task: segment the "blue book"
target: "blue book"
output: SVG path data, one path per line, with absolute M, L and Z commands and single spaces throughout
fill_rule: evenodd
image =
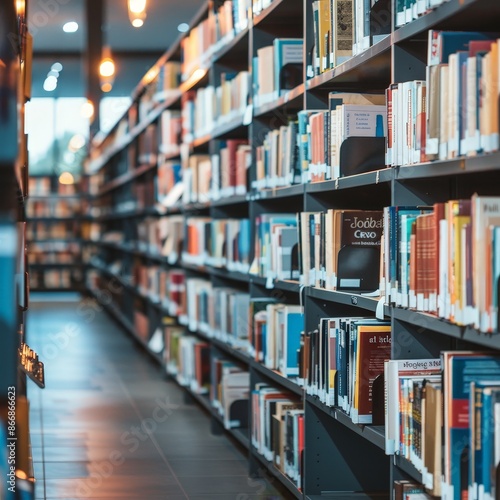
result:
M 442 355 L 444 372 L 443 377 L 445 390 L 444 413 L 445 433 L 444 446 L 444 476 L 447 487 L 453 490 L 453 495 L 449 497 L 455 500 L 467 499 L 469 484 L 470 436 L 471 436 L 469 406 L 471 382 L 478 383 L 482 381 L 500 381 L 500 357 L 488 353 L 469 351 L 444 351 Z
M 287 38 L 282 39 L 277 38 L 273 40 L 274 52 L 274 74 L 275 90 L 279 98 L 286 90 L 293 88 L 301 83 L 302 79 L 303 51 L 303 39 Z
M 284 311 L 285 319 L 284 330 L 285 330 L 283 351 L 285 355 L 284 366 L 284 375 L 288 377 L 291 376 L 299 376 L 298 357 L 297 352 L 300 348 L 300 337 L 301 333 L 304 329 L 304 316 L 299 306 L 286 306 Z

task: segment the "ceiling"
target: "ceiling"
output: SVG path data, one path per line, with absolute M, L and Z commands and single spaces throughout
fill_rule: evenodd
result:
M 81 97 L 86 95 L 86 71 L 84 65 L 87 44 L 86 1 L 100 1 L 98 0 L 41 0 L 30 2 L 28 10 L 28 25 L 34 41 L 33 81 L 32 97 Z M 102 28 L 103 43 L 110 46 L 117 66 L 114 88 L 108 95 L 121 96 L 128 96 L 145 73 L 179 36 L 178 25 L 184 22 L 189 23 L 205 0 L 147 0 L 147 17 L 142 28 L 133 28 L 128 18 L 127 0 L 102 0 L 104 4 L 104 22 Z M 43 83 L 52 64 L 57 61 L 63 65 L 56 90 L 52 92 L 43 91 Z M 68 21 L 76 21 L 80 26 L 76 33 L 63 33 L 62 26 Z

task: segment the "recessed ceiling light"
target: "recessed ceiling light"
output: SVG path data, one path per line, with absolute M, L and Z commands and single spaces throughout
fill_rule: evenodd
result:
M 79 27 L 77 22 L 72 21 L 65 23 L 63 26 L 63 31 L 67 33 L 73 33 L 77 31 Z
M 56 78 L 58 78 L 59 74 L 59 72 L 54 70 L 50 70 L 47 75 L 48 76 L 52 76 Z
M 63 68 L 62 64 L 58 62 L 57 62 L 52 65 L 51 70 L 58 72 L 61 72 Z
M 189 29 L 189 25 L 186 23 L 180 23 L 177 28 L 179 32 L 183 33 L 188 31 Z
M 134 19 L 132 22 L 133 27 L 142 27 L 144 23 L 145 22 L 141 19 Z
M 50 92 L 56 89 L 57 85 L 57 80 L 58 79 L 53 76 L 48 76 L 45 80 L 43 86 L 44 90 L 48 92 Z

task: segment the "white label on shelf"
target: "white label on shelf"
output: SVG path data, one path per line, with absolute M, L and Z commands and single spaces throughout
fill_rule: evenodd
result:
M 384 318 L 384 301 L 385 303 L 384 297 L 381 297 L 378 301 L 375 314 L 377 319 L 379 319 L 383 320 Z
M 424 311 L 424 296 L 422 293 L 418 293 L 417 296 L 417 307 L 416 305 L 417 310 L 422 311 Z
M 243 125 L 248 125 L 252 122 L 253 112 L 253 106 L 252 104 L 248 104 L 246 108 L 243 115 Z
M 270 289 L 274 288 L 273 276 L 272 275 L 268 275 L 266 280 L 266 284 L 265 285 L 266 289 Z
M 313 78 L 314 76 L 314 71 L 311 65 L 308 65 L 307 67 L 306 74 L 307 78 Z

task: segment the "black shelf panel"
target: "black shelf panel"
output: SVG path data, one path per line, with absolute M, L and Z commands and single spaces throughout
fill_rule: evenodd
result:
M 305 185 L 303 184 L 294 185 L 280 188 L 261 190 L 252 192 L 250 196 L 252 200 L 264 200 L 273 199 L 302 196 L 305 191 Z
M 229 434 L 235 439 L 245 448 L 250 449 L 249 428 L 233 428 L 231 429 L 226 429 Z
M 397 29 L 393 34 L 394 44 L 420 36 L 427 40 L 427 30 L 432 29 L 457 30 L 465 30 L 498 31 L 498 24 L 497 20 L 500 13 L 500 3 L 487 0 L 449 0 L 418 19 Z
M 249 196 L 247 193 L 242 195 L 234 195 L 234 196 L 219 198 L 221 199 L 211 201 L 211 207 L 223 207 L 235 205 L 244 204 L 248 202 Z
M 410 166 L 396 168 L 395 180 L 404 181 L 415 179 L 425 179 L 433 177 L 438 177 L 454 175 L 474 174 L 484 172 L 500 172 L 500 153 L 496 152 L 489 154 L 484 154 L 469 158 L 463 157 L 451 160 L 436 161 Z
M 389 35 L 365 51 L 355 56 L 334 68 L 320 75 L 314 77 L 307 81 L 306 90 L 329 89 L 339 83 L 365 83 L 369 80 L 372 85 L 378 84 L 383 90 L 390 83 L 391 65 L 391 36 Z
M 211 341 L 213 345 L 222 351 L 237 359 L 241 362 L 247 365 L 251 364 L 251 359 L 248 354 L 240 350 L 234 348 L 228 344 L 217 339 L 213 338 Z
M 71 237 L 69 238 L 52 238 L 34 239 L 30 239 L 30 241 L 28 241 L 28 247 L 31 245 L 41 245 L 55 243 L 59 243 L 78 244 L 83 242 L 84 241 L 78 238 Z
M 181 268 L 203 274 L 209 274 L 210 272 L 209 268 L 187 263 L 181 260 L 179 264 Z
M 136 168 L 131 171 L 121 175 L 110 181 L 103 187 L 93 196 L 99 197 L 104 195 L 126 184 L 131 182 L 137 178 L 156 168 L 156 161 L 151 163 L 142 165 Z
M 277 25 L 291 23 L 297 24 L 297 20 L 302 20 L 303 16 L 303 11 L 302 2 L 297 0 L 274 0 L 269 6 L 253 18 L 253 26 L 261 28 L 270 25 Z
M 277 110 L 285 106 L 299 110 L 303 109 L 303 96 L 305 89 L 304 82 L 296 87 L 290 90 L 280 97 L 272 102 L 266 103 L 254 108 L 254 117 L 261 117 Z
M 393 307 L 392 312 L 394 318 L 408 323 L 417 324 L 419 328 L 432 330 L 442 334 L 489 348 L 496 349 L 500 349 L 500 333 L 495 333 L 491 334 L 482 332 L 470 326 L 462 326 L 454 324 L 448 321 L 429 314 L 416 311 Z
M 386 168 L 380 170 L 344 177 L 340 177 L 339 179 L 306 184 L 306 193 L 321 193 L 367 186 L 372 186 L 381 183 L 389 183 L 393 177 L 393 168 Z
M 294 498 L 298 499 L 302 499 L 303 495 L 301 491 L 297 488 L 293 482 L 279 470 L 275 467 L 273 463 L 266 460 L 263 456 L 258 453 L 256 449 L 252 446 L 250 450 L 253 456 L 276 478 L 287 488 Z
M 198 211 L 208 210 L 210 207 L 210 202 L 198 202 L 194 203 L 191 203 L 179 206 L 179 210 L 181 213 L 200 212 Z
M 212 132 L 210 139 L 222 139 L 230 135 L 244 135 L 243 133 L 248 125 L 244 123 L 244 114 L 242 113 L 231 120 L 216 127 Z
M 112 242 L 100 241 L 93 241 L 88 243 L 114 250 L 124 253 L 135 255 L 146 259 L 155 261 L 170 266 L 176 263 L 169 263 L 167 257 L 160 255 L 156 254 L 152 254 L 148 252 L 142 251 L 130 245 L 121 244 Z
M 235 35 L 233 39 L 232 39 L 212 55 L 212 63 L 231 62 L 240 57 L 246 59 L 248 56 L 249 28 L 247 27 Z
M 167 215 L 175 213 L 178 213 L 178 210 L 172 211 L 168 211 L 164 214 L 159 212 L 155 207 L 148 207 L 144 208 L 138 209 L 113 213 L 105 214 L 93 217 L 97 221 L 101 221 L 116 220 L 130 218 L 134 218 L 152 216 L 156 216 Z
M 210 274 L 217 277 L 249 284 L 251 277 L 249 274 L 235 271 L 230 271 L 226 269 L 211 267 L 208 268 Z
M 317 398 L 306 394 L 306 401 L 311 404 L 320 409 L 329 416 L 337 421 L 357 434 L 358 434 L 385 452 L 385 430 L 384 426 L 366 425 L 362 425 L 353 423 L 350 417 L 337 407 L 330 407 L 324 404 Z
M 303 389 L 292 379 L 288 379 L 279 373 L 266 367 L 260 363 L 252 360 L 251 365 L 254 369 L 282 387 L 297 395 L 302 397 L 303 393 Z
M 306 294 L 310 297 L 331 302 L 358 307 L 372 312 L 376 312 L 380 297 L 367 297 L 359 294 L 346 292 L 329 290 L 311 287 L 306 287 Z
M 413 464 L 404 458 L 398 455 L 393 455 L 394 464 L 406 474 L 419 483 L 422 484 L 422 474 L 417 470 Z
M 348 499 L 352 498 L 362 500 L 373 500 L 377 499 L 384 500 L 390 500 L 390 494 L 386 493 L 372 492 L 363 493 L 365 492 L 356 492 L 343 491 L 339 492 L 326 492 L 321 495 L 306 495 L 306 500 L 317 500 L 340 499 Z
M 299 293 L 300 289 L 300 283 L 297 281 L 293 281 L 273 280 L 271 289 L 275 288 L 280 290 L 292 292 Z M 250 280 L 254 283 L 261 286 L 267 286 L 267 282 L 268 282 L 267 278 L 259 276 L 250 275 Z

